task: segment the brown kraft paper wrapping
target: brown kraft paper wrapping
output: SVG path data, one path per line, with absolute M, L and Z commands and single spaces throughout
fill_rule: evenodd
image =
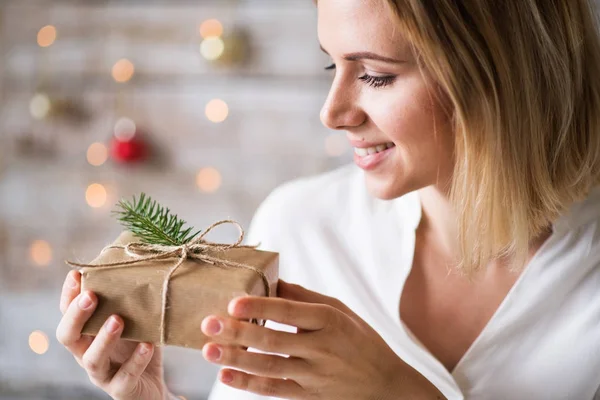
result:
M 212 265 L 199 260 L 188 258 L 173 274 L 169 281 L 167 304 L 165 316 L 165 345 L 201 349 L 208 339 L 200 330 L 202 320 L 209 315 L 227 316 L 227 306 L 230 300 L 238 296 L 249 295 L 265 296 L 265 285 L 259 274 L 255 271 L 228 266 L 224 264 Z M 123 268 L 107 269 L 79 268 L 82 274 L 81 289 L 93 291 L 98 297 L 98 306 L 83 328 L 82 334 L 96 335 L 110 315 L 117 314 L 124 319 L 123 339 L 160 344 L 160 326 L 163 282 L 169 270 L 178 260 L 176 256 L 168 259 L 143 261 Z M 279 272 L 278 253 L 239 247 L 209 253 L 214 257 L 252 266 L 262 271 L 267 277 L 271 296 L 275 296 Z M 133 260 L 122 248 L 108 248 L 89 264 L 93 265 Z M 140 240 L 128 231 L 124 231 L 112 245 L 123 245 Z

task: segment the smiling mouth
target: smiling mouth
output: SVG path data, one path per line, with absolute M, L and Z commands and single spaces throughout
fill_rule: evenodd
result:
M 385 151 L 386 150 L 390 148 L 395 147 L 395 144 L 391 142 L 387 143 L 386 143 L 371 147 L 365 148 L 361 148 L 355 147 L 354 150 L 357 155 L 361 157 L 374 154 Z

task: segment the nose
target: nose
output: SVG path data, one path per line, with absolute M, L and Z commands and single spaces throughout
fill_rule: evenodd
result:
M 329 129 L 338 130 L 347 130 L 353 127 L 357 127 L 363 123 L 366 117 L 365 113 L 358 105 L 353 92 L 352 88 L 347 87 L 344 82 L 339 81 L 333 83 L 327 98 L 320 112 L 320 118 L 323 125 Z

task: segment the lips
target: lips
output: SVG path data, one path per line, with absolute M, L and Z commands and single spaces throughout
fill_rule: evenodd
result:
M 383 144 L 372 145 L 368 147 L 359 147 L 355 147 L 354 161 L 361 169 L 368 171 L 376 169 L 386 159 L 393 155 L 396 146 L 392 143 L 381 143 Z

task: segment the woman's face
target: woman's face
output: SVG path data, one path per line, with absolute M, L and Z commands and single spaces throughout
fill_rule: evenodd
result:
M 335 75 L 330 92 L 321 112 L 321 119 L 324 125 L 330 129 L 345 130 L 355 151 L 354 158 L 357 165 L 365 170 L 367 186 L 372 195 L 384 199 L 392 199 L 414 190 L 434 184 L 444 184 L 450 177 L 453 166 L 453 135 L 450 128 L 449 119 L 435 95 L 435 84 L 420 72 L 409 44 L 401 35 L 394 17 L 386 7 L 383 0 L 318 0 L 318 36 L 323 50 L 330 55 L 335 66 Z

